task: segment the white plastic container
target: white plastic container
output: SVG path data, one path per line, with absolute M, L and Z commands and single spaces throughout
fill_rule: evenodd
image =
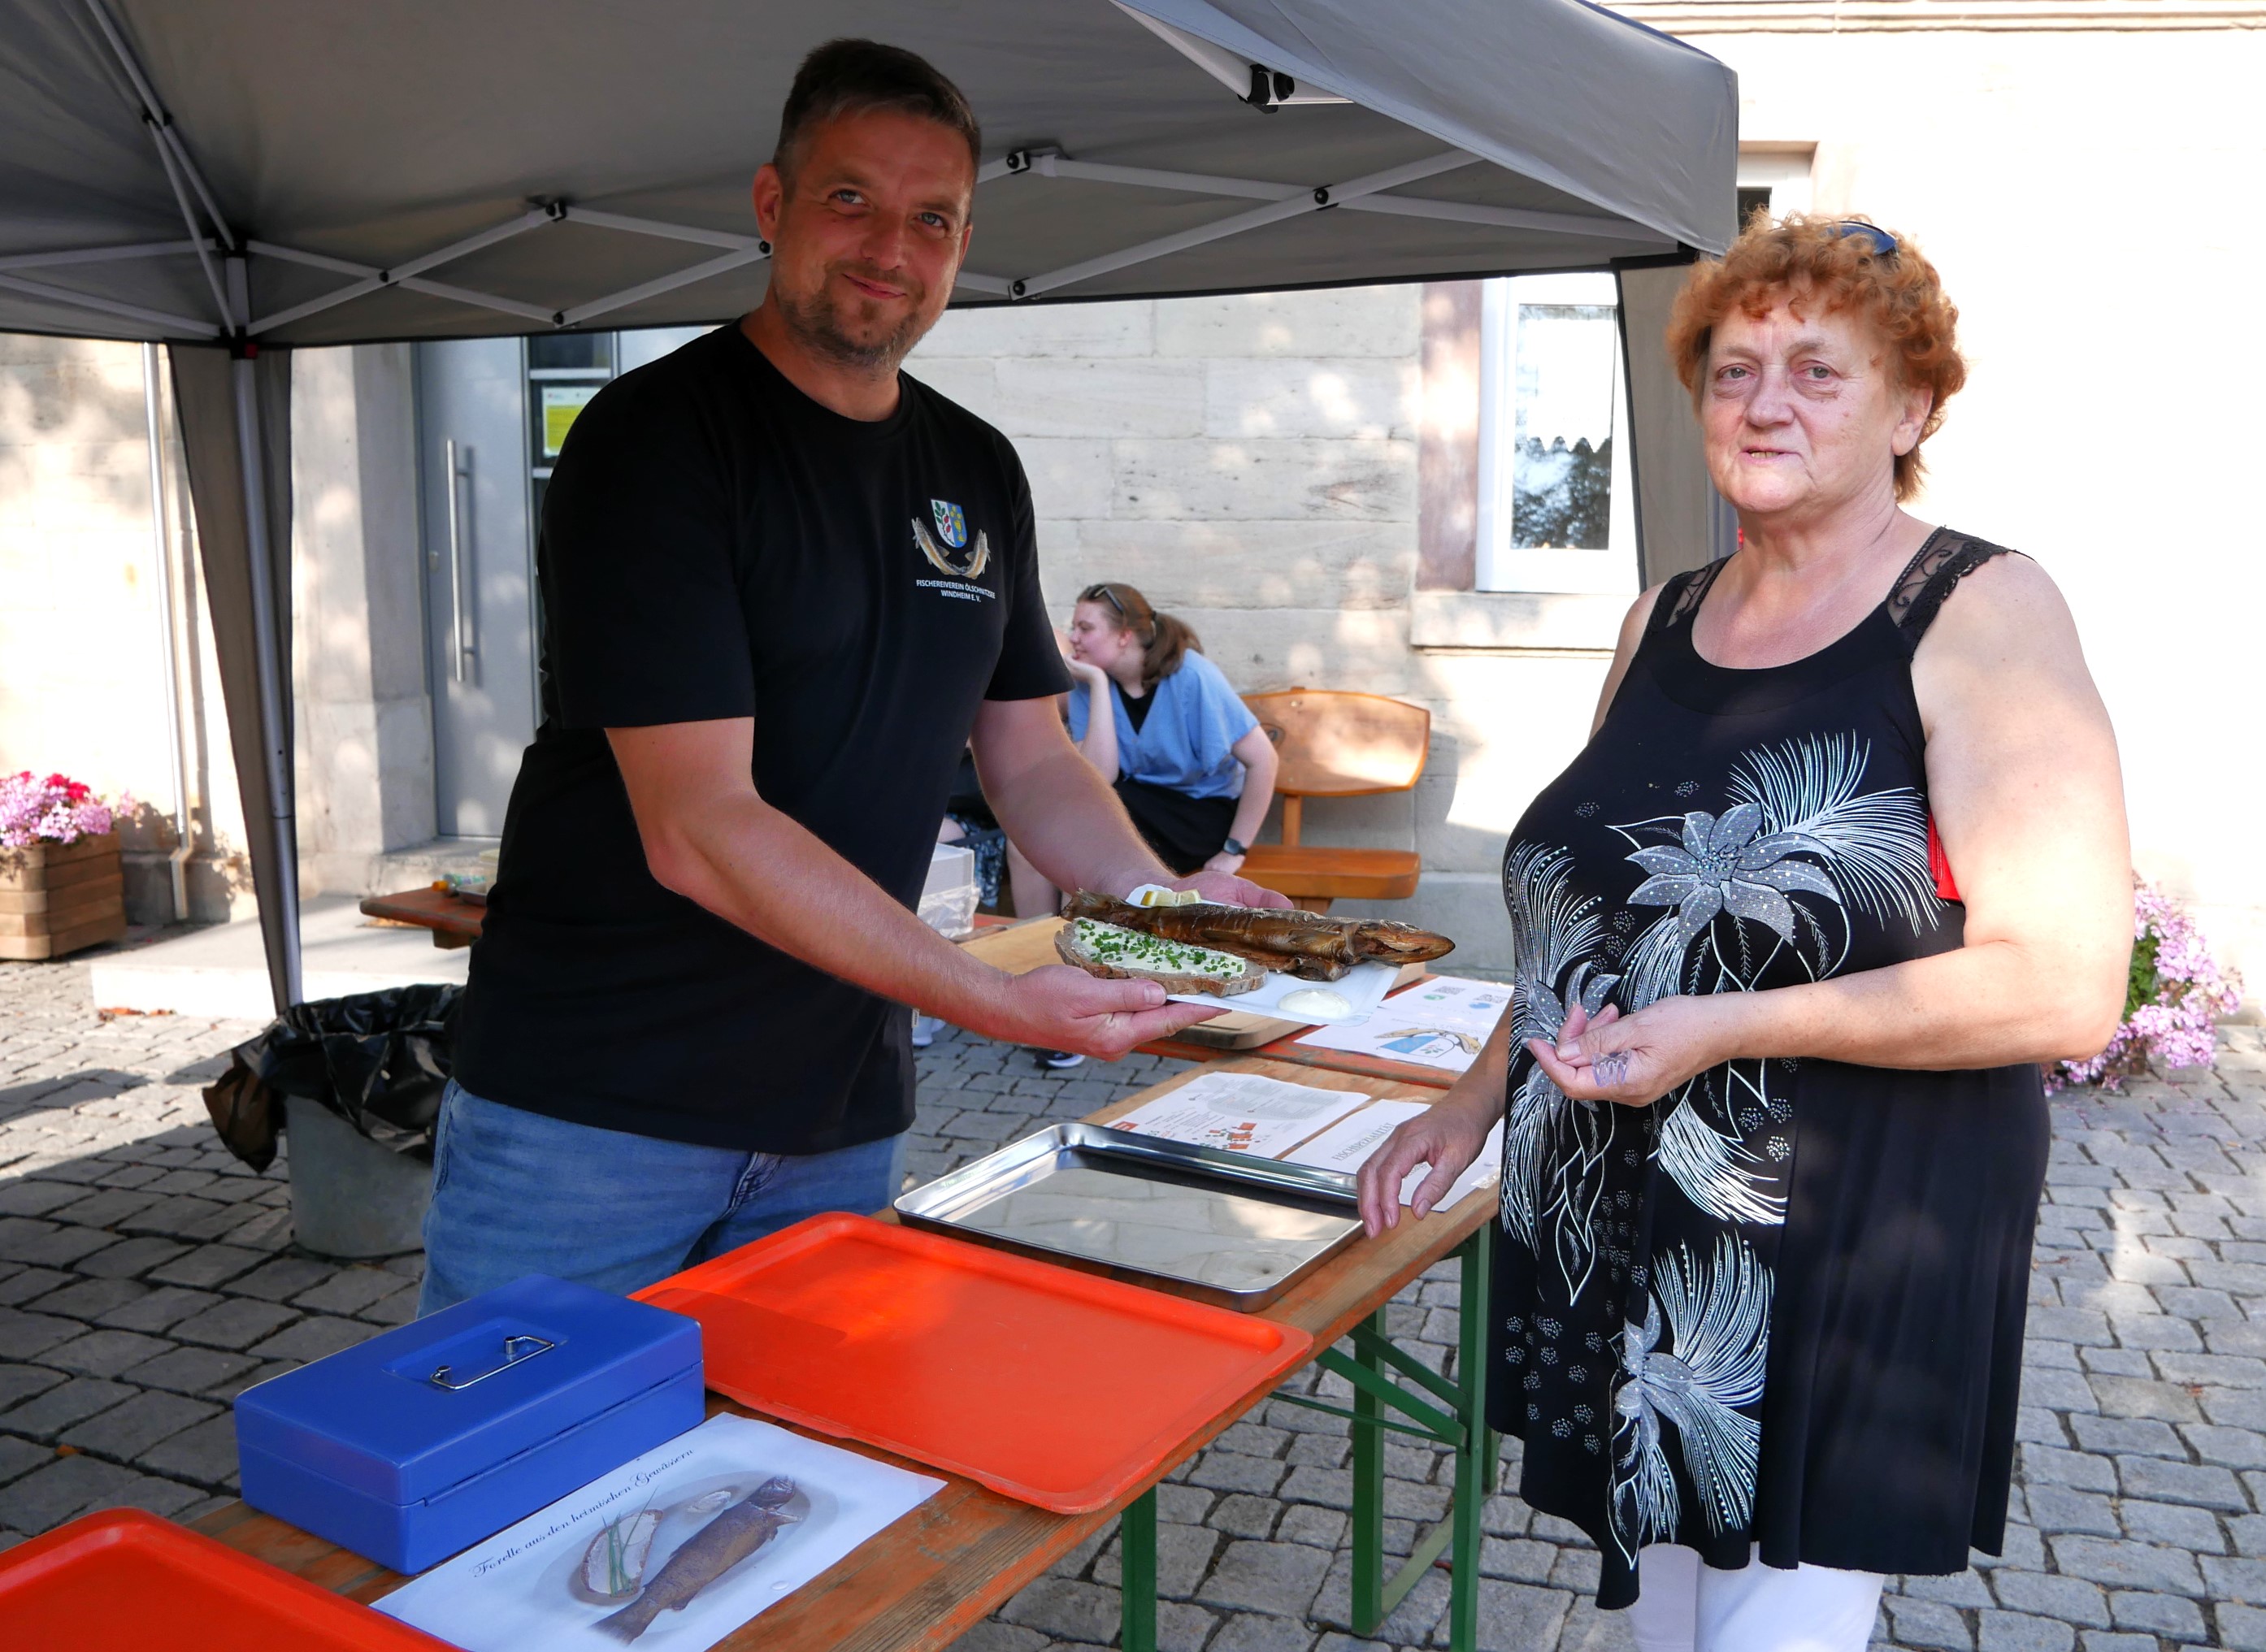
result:
M 923 921 L 947 938 L 955 939 L 972 932 L 981 896 L 972 850 L 957 844 L 937 844 L 917 911 Z

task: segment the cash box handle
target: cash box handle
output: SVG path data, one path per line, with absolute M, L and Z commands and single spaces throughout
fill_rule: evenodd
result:
M 506 1336 L 502 1345 L 503 1356 L 501 1363 L 478 1373 L 460 1379 L 454 1376 L 454 1368 L 447 1363 L 437 1367 L 427 1380 L 434 1385 L 452 1392 L 459 1392 L 510 1368 L 552 1350 L 557 1345 L 550 1340 L 530 1334 Z

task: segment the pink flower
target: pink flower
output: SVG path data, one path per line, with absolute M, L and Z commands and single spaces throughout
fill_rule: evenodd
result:
M 2136 877 L 2132 983 L 2124 1019 L 2106 1049 L 2087 1061 L 2057 1063 L 2044 1076 L 2049 1094 L 2070 1085 L 2098 1084 L 2105 1092 L 2116 1092 L 2126 1078 L 2144 1073 L 2152 1061 L 2165 1068 L 2210 1067 L 2215 1064 L 2215 1020 L 2240 1007 L 2240 978 L 2216 963 L 2191 917 L 2178 903 Z
M 115 815 L 131 810 L 133 800 L 122 793 L 115 806 L 106 805 L 88 786 L 56 773 L 38 780 L 29 770 L 0 778 L 0 847 L 18 848 L 44 841 L 69 844 L 83 837 L 104 835 L 113 829 Z

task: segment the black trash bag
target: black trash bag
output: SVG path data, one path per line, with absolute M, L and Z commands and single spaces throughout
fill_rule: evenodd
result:
M 450 1071 L 454 1017 L 462 990 L 456 984 L 420 984 L 296 1005 L 257 1037 L 232 1049 L 230 1071 L 201 1093 L 216 1129 L 231 1152 L 254 1169 L 263 1171 L 274 1161 L 287 1095 L 319 1103 L 381 1146 L 431 1162 L 434 1128 Z

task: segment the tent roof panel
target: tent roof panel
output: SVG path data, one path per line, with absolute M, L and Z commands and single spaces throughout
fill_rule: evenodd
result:
M 96 21 L 106 4 L 234 235 L 384 271 L 498 227 L 547 200 L 749 237 L 749 177 L 771 149 L 789 78 L 807 49 L 837 33 L 891 40 L 928 56 L 967 90 L 985 125 L 987 157 L 1042 147 L 1085 161 L 1268 181 L 1308 192 L 1461 146 L 1485 160 L 1391 191 L 1403 198 L 1575 215 L 1598 222 L 1604 235 L 1361 212 L 1314 212 L 1050 289 L 1050 300 L 1258 289 L 1600 264 L 1615 256 L 1721 245 L 1731 229 L 1736 98 L 1727 69 L 1689 48 L 1570 0 L 1134 0 L 1146 12 L 1349 93 L 1355 103 L 1256 112 L 1109 0 L 844 0 L 822 10 L 740 1 L 367 0 L 345 9 L 273 0 L 0 0 L 0 256 L 186 237 L 157 147 Z M 249 270 L 251 318 L 291 316 L 267 340 L 304 343 L 511 332 L 715 259 L 719 249 L 574 224 L 549 224 L 427 271 L 425 280 L 495 296 L 504 310 L 393 289 L 303 311 L 356 277 L 254 254 Z M 971 273 L 1010 280 L 1040 276 L 1252 210 L 1252 200 L 1024 175 L 994 179 L 979 195 Z M 217 320 L 211 281 L 193 256 L 69 267 L 0 283 L 0 327 L 165 337 L 147 313 Z M 764 272 L 749 263 L 609 311 L 594 326 L 713 320 L 757 301 Z M 80 311 L 22 288 L 25 279 L 109 304 Z M 1002 292 L 969 281 L 958 302 L 997 303 Z

